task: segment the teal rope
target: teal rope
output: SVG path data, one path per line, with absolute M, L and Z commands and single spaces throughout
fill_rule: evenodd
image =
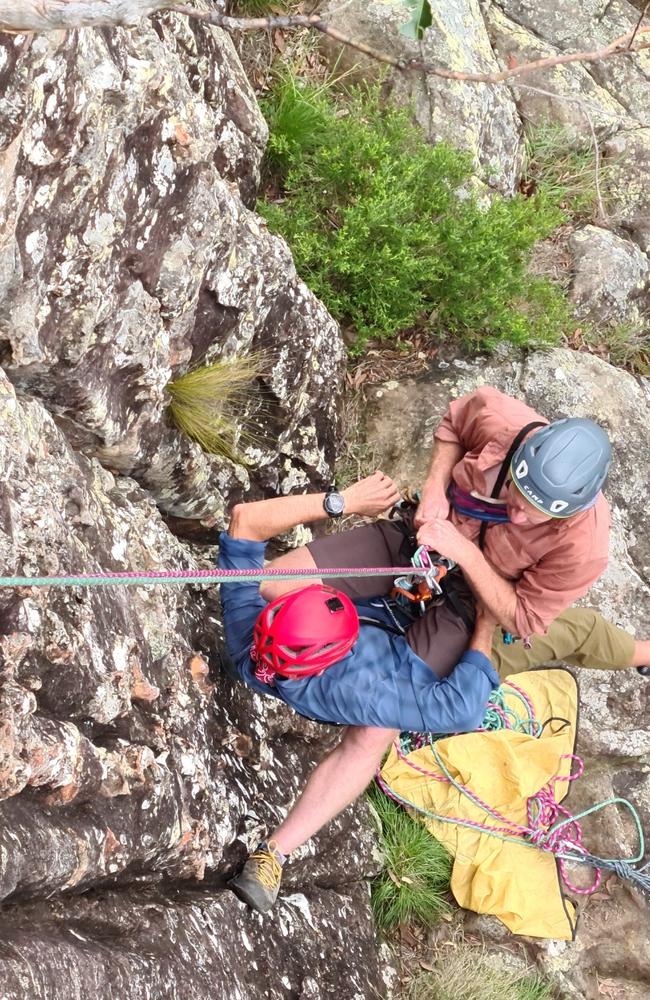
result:
M 69 588 L 77 587 L 127 586 L 182 585 L 189 583 L 200 584 L 210 584 L 234 582 L 262 582 L 270 580 L 297 580 L 333 577 L 359 578 L 404 573 L 405 567 L 353 568 L 339 568 L 296 569 L 284 571 L 278 569 L 253 571 L 249 570 L 225 570 L 173 571 L 139 575 L 135 573 L 113 574 L 109 573 L 57 576 L 0 576 L 0 588 L 45 587 Z M 424 574 L 424 570 L 408 568 L 409 574 Z
M 598 857 L 589 853 L 553 852 L 557 858 L 571 862 L 583 864 L 612 871 L 620 877 L 631 881 L 646 892 L 650 893 L 650 877 L 647 873 L 648 865 L 636 870 L 630 866 L 641 860 L 645 853 L 645 837 L 638 812 L 629 800 L 619 797 L 611 797 L 557 823 L 547 831 L 547 838 L 567 824 L 574 823 L 611 805 L 619 804 L 627 808 L 634 822 L 639 842 L 639 851 L 634 857 L 609 859 Z M 476 822 L 462 820 L 458 817 L 447 817 L 432 812 L 403 797 L 380 779 L 380 786 L 405 807 L 436 821 L 473 830 L 496 838 L 504 842 L 513 843 L 539 850 L 550 850 L 542 844 L 533 843 L 520 836 L 513 836 L 502 832 L 503 828 L 495 829 Z M 489 807 L 479 799 L 469 793 L 465 786 L 456 781 L 444 764 L 433 742 L 430 743 L 433 756 L 444 777 L 462 796 L 481 808 L 486 814 L 495 818 Z

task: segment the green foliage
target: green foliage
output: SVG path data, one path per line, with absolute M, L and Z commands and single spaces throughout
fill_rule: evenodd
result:
M 424 825 L 412 819 L 405 810 L 382 793 L 375 785 L 367 792 L 371 808 L 378 822 L 380 845 L 384 858 L 384 870 L 374 881 L 372 888 L 372 907 L 377 926 L 384 931 L 413 920 L 429 927 L 438 922 L 442 914 L 448 911 L 449 905 L 446 898 L 451 874 L 452 860 L 445 848 L 428 832 Z
M 272 98 L 262 101 L 262 105 L 269 127 L 269 137 L 265 159 L 266 170 L 285 178 L 291 165 L 303 163 L 306 155 L 312 154 L 328 141 L 330 132 L 335 128 L 331 102 L 328 98 L 326 86 L 311 86 L 307 89 L 301 86 L 297 78 L 287 71 L 280 79 L 274 89 Z
M 404 1000 L 553 1000 L 555 993 L 552 986 L 533 971 L 514 969 L 504 964 L 497 955 L 488 953 L 479 946 L 461 944 L 452 949 L 444 949 L 432 972 L 422 973 L 415 976 L 404 995 Z
M 531 189 L 543 192 L 546 198 L 557 204 L 565 206 L 572 217 L 582 219 L 592 217 L 597 205 L 596 172 L 596 156 L 592 142 L 577 145 L 563 126 L 556 123 L 547 122 L 527 130 L 525 137 L 525 161 L 521 184 L 525 191 Z M 608 167 L 601 164 L 599 168 L 599 181 L 605 197 L 607 192 Z
M 255 436 L 247 425 L 242 413 L 254 382 L 260 373 L 261 359 L 258 355 L 223 360 L 191 370 L 168 384 L 167 388 L 171 398 L 168 410 L 171 421 L 182 431 L 198 443 L 206 452 L 220 455 L 234 462 L 246 464 L 238 450 L 239 444 L 255 443 Z
M 288 5 L 288 0 L 233 0 L 231 7 L 231 16 L 250 17 L 257 17 L 285 13 Z
M 400 33 L 412 39 L 419 40 L 423 38 L 425 30 L 432 25 L 432 14 L 429 0 L 403 0 L 404 5 L 408 10 L 411 16 L 409 21 L 400 28 Z
M 405 110 L 381 107 L 379 87 L 357 87 L 347 91 L 344 101 L 335 97 L 331 88 L 310 86 L 285 73 L 263 106 L 271 131 L 267 167 L 280 191 L 278 199 L 257 205 L 272 229 L 289 241 L 299 272 L 338 320 L 356 333 L 356 354 L 370 337 L 389 337 L 418 323 L 442 335 L 450 332 L 474 347 L 490 347 L 504 339 L 515 343 L 552 342 L 562 330 L 566 315 L 561 294 L 546 281 L 527 274 L 532 244 L 548 235 L 564 216 L 545 190 L 531 198 L 495 199 L 484 210 L 468 192 L 458 193 L 472 173 L 469 158 L 443 143 L 430 147 Z

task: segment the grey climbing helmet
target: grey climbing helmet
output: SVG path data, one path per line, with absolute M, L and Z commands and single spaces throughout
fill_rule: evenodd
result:
M 581 418 L 567 418 L 555 422 L 537 431 L 526 439 L 514 454 L 510 470 L 513 481 L 526 499 L 538 509 L 556 518 L 567 518 L 593 505 L 606 480 L 611 458 L 611 444 L 605 431 L 593 421 Z

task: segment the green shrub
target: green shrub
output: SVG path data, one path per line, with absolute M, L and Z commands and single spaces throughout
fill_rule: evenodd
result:
M 171 399 L 168 410 L 171 421 L 182 431 L 198 443 L 206 452 L 220 455 L 234 462 L 246 464 L 238 449 L 241 444 L 255 443 L 256 438 L 245 418 L 244 405 L 249 397 L 252 386 L 260 373 L 261 359 L 258 355 L 220 360 L 211 364 L 193 369 L 168 384 L 167 388 Z
M 285 73 L 263 105 L 271 129 L 266 169 L 281 196 L 257 205 L 271 227 L 290 243 L 299 273 L 340 322 L 355 332 L 357 354 L 369 337 L 388 337 L 419 323 L 443 335 L 449 331 L 472 346 L 490 347 L 503 338 L 518 344 L 553 341 L 563 329 L 567 314 L 561 294 L 546 281 L 526 273 L 533 243 L 549 234 L 564 217 L 561 210 L 545 190 L 531 198 L 495 199 L 484 211 L 471 194 L 458 191 L 471 175 L 470 158 L 443 143 L 430 147 L 406 111 L 381 106 L 379 86 L 349 89 L 344 101 L 335 97 L 331 88 L 311 86 Z
M 449 908 L 446 896 L 449 889 L 452 861 L 448 852 L 427 830 L 423 824 L 413 820 L 403 808 L 383 794 L 374 784 L 368 792 L 369 803 L 378 823 L 380 846 L 384 861 L 383 871 L 374 881 L 372 887 L 372 907 L 377 926 L 384 931 L 414 920 L 426 926 L 434 925 Z

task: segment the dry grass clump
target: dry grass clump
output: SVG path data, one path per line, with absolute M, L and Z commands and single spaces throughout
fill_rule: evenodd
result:
M 556 123 L 547 122 L 528 129 L 525 135 L 525 163 L 521 183 L 522 192 L 529 194 L 542 190 L 552 201 L 561 205 L 573 221 L 593 219 L 598 209 L 598 188 L 604 202 L 603 207 L 606 211 L 609 179 L 609 168 L 599 162 L 592 141 L 586 140 L 584 144 L 578 145 L 564 126 Z
M 490 954 L 482 946 L 462 943 L 456 947 L 442 950 L 437 961 L 431 964 L 431 971 L 423 971 L 415 975 L 402 995 L 404 1000 L 553 1000 L 555 993 L 551 984 L 540 977 L 534 970 L 506 965 L 499 954 Z
M 176 427 L 195 441 L 208 453 L 219 455 L 235 463 L 246 464 L 240 452 L 242 448 L 257 442 L 252 423 L 246 416 L 247 405 L 250 401 L 256 379 L 261 375 L 262 359 L 260 355 L 223 359 L 191 370 L 169 383 L 168 388 L 171 399 L 168 410 L 170 418 Z

